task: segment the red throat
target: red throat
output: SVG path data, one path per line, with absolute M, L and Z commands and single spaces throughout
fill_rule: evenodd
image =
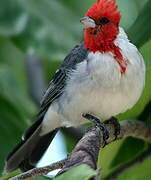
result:
M 93 52 L 100 51 L 101 53 L 106 52 L 112 50 L 113 46 L 115 46 L 114 44 L 114 40 L 115 40 L 117 35 L 119 32 L 119 28 L 111 24 L 108 25 L 104 26 L 98 26 L 94 28 L 85 29 L 84 32 L 84 43 L 86 48 Z
M 119 65 L 120 65 L 121 69 L 121 73 L 125 73 L 127 64 L 127 60 L 126 63 L 123 57 L 119 47 L 114 44 L 115 37 L 114 39 L 111 34 L 111 39 L 110 40 L 106 40 L 105 35 L 104 36 L 100 35 L 102 34 L 101 32 L 99 35 L 93 36 L 95 35 L 91 36 L 90 37 L 89 30 L 85 30 L 84 35 L 84 42 L 85 48 L 86 48 L 90 51 L 94 52 L 94 53 L 98 51 L 99 52 L 101 53 L 110 52 L 114 55 L 115 55 L 115 58 Z M 109 32 L 111 33 L 111 31 Z

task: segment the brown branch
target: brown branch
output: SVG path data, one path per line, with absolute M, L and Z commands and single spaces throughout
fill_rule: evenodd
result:
M 49 172 L 57 169 L 63 168 L 64 165 L 66 161 L 66 159 L 59 161 L 50 165 L 40 168 L 35 168 L 23 173 L 9 179 L 12 180 L 21 180 L 30 179 L 34 177 L 48 174 Z
M 60 174 L 64 173 L 64 172 L 73 167 L 77 166 L 81 164 L 86 164 L 90 167 L 95 170 L 97 169 L 97 165 L 98 155 L 100 148 L 101 144 L 104 142 L 102 133 L 99 127 L 91 127 L 85 134 L 82 139 L 78 142 L 71 154 L 68 158 L 65 164 L 62 169 L 59 173 Z
M 151 127 L 145 124 L 144 122 L 136 120 L 122 120 L 124 121 L 120 121 L 120 133 L 117 137 L 117 141 L 118 139 L 122 139 L 128 137 L 132 137 L 144 140 L 146 142 L 151 143 Z M 107 143 L 112 143 L 110 142 L 114 141 L 115 136 L 114 133 L 114 125 L 112 124 L 107 124 L 107 126 L 106 126 L 109 132 L 109 140 L 108 138 Z
M 86 132 L 82 139 L 78 142 L 76 146 L 67 160 L 64 160 L 62 164 L 61 162 L 61 167 L 58 168 L 62 168 L 62 169 L 59 174 L 60 174 L 75 166 L 82 164 L 86 164 L 90 166 L 91 168 L 96 169 L 97 167 L 97 162 L 99 150 L 104 147 L 105 141 L 104 141 L 101 129 L 98 127 L 91 127 L 88 132 Z M 120 139 L 130 136 L 141 139 L 149 143 L 151 143 L 151 129 L 141 121 L 133 120 L 125 120 L 120 122 L 120 133 L 117 137 L 117 140 Z M 15 180 L 28 179 L 32 177 L 33 177 L 46 174 L 52 170 L 57 169 L 58 169 L 57 163 L 54 164 L 56 165 L 53 164 L 49 166 L 41 168 L 40 169 L 40 174 L 39 172 L 39 168 L 35 168 L 18 176 L 11 179 L 11 180 Z M 115 128 L 114 124 L 110 123 L 105 125 L 109 133 L 109 137 L 107 141 L 107 145 L 108 144 L 112 142 L 115 141 Z M 47 168 L 50 167 L 52 168 Z

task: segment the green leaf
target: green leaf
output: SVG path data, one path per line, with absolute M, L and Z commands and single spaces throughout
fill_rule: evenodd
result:
M 12 35 L 16 35 L 22 32 L 24 29 L 26 25 L 28 17 L 27 13 L 25 11 L 21 5 L 18 0 L 15 1 L 15 2 L 12 0 L 1 0 L 0 7 L 0 35 L 8 36 Z
M 16 78 L 16 81 L 23 87 L 24 93 L 27 89 L 27 83 L 25 75 L 26 75 L 25 70 L 25 65 L 23 59 L 24 61 L 24 54 L 11 42 L 9 38 L 7 38 L 0 36 L 0 66 L 8 66 L 14 74 Z
M 118 140 L 120 141 L 116 141 L 106 146 L 105 148 L 101 149 L 98 160 L 98 167 L 99 167 L 103 168 L 102 173 L 102 177 L 105 177 L 111 170 L 111 164 L 114 159 L 118 154 L 119 149 L 123 143 L 123 140 Z
M 133 40 L 133 41 L 136 45 L 140 47 L 141 46 L 151 38 L 151 30 L 150 32 L 151 26 L 151 22 L 150 20 L 151 16 L 150 12 L 151 6 L 151 1 L 148 1 L 145 5 L 144 7 L 139 14 L 139 15 L 136 20 L 134 24 L 129 28 L 128 33 L 131 40 Z
M 0 66 L 0 83 L 1 81 L 0 88 L 0 94 L 7 99 L 18 109 L 19 109 L 21 115 L 22 114 L 26 114 L 30 116 L 35 111 L 35 107 L 34 106 L 27 96 L 22 88 L 18 83 L 16 80 L 15 75 L 12 71 L 10 67 L 6 66 Z
M 147 69 L 151 68 L 151 40 L 150 40 L 144 44 L 140 49 L 140 51 L 142 54 L 144 58 L 146 65 Z
M 139 10 L 137 5 L 135 1 L 134 0 L 130 1 L 125 1 L 127 0 L 123 1 L 119 0 L 117 1 L 118 3 L 120 12 L 122 17 L 121 26 L 126 30 L 134 23 L 139 13 Z M 127 12 L 128 10 L 128 14 Z
M 117 179 L 118 180 L 149 180 L 151 176 L 151 170 L 150 172 L 151 162 L 151 158 L 149 158 L 147 159 L 143 162 L 137 165 L 130 168 L 119 176 Z
M 127 162 L 130 160 L 132 160 L 134 158 L 140 153 L 144 150 L 144 146 L 145 144 L 142 140 L 136 139 L 130 137 L 130 138 L 125 139 L 122 145 L 119 149 L 119 151 L 118 151 L 116 156 L 112 162 L 110 166 L 110 168 L 112 168 Z
M 1 126 L 0 137 L 1 147 L 0 154 L 1 152 L 0 161 L 0 171 L 2 171 L 4 167 L 4 160 L 8 154 L 19 140 L 24 128 L 28 125 L 27 124 L 24 117 L 22 117 L 19 111 L 14 107 L 12 103 L 11 103 L 6 99 L 0 95 L 0 118 Z
M 1 147 L 0 166 L 0 170 L 1 172 L 4 167 L 4 160 L 8 154 L 13 148 L 20 140 L 20 138 L 27 125 L 30 121 L 31 120 L 36 108 L 32 102 L 27 94 L 25 75 L 24 69 L 23 66 L 23 56 L 21 52 L 16 48 L 13 45 L 8 39 L 4 38 L 0 38 L 0 94 L 0 118 L 1 126 L 0 137 Z
M 92 177 L 96 175 L 97 175 L 96 171 L 92 170 L 91 168 L 86 165 L 81 165 L 76 167 L 75 167 L 66 172 L 59 176 L 54 179 L 57 180 L 72 180 L 70 179 L 75 180 L 88 180 Z
M 145 6 L 144 5 L 150 0 L 145 0 L 141 1 L 139 0 L 135 0 L 135 2 L 140 10 L 143 9 L 141 8 Z
M 77 16 L 73 15 L 72 11 L 64 6 L 58 1 L 38 0 L 23 0 L 22 2 L 30 17 L 27 28 L 22 35 L 15 38 L 14 36 L 13 40 L 18 44 L 19 48 L 20 46 L 26 48 L 26 52 L 32 53 L 36 53 L 38 57 L 38 55 L 50 57 L 58 55 L 63 53 L 63 54 L 67 53 L 67 49 L 68 49 L 74 46 L 78 43 L 80 42 L 80 35 L 82 35 L 82 25 L 81 25 Z M 25 40 L 21 41 L 22 37 Z M 61 27 L 63 27 L 61 31 L 60 30 Z M 68 40 L 66 39 L 68 36 Z
M 13 172 L 2 176 L 1 178 L 0 176 L 0 180 L 8 180 L 12 177 L 16 176 L 17 175 L 21 173 L 18 172 Z
M 18 175 L 22 173 L 18 172 L 14 171 L 16 172 L 9 173 L 5 175 L 4 174 L 1 178 L 0 176 L 0 180 L 9 180 L 9 179 Z M 51 180 L 52 179 L 45 176 L 39 176 L 31 179 L 34 180 L 49 180 L 47 179 Z
M 12 42 L 7 38 L 0 37 L 0 85 L 0 93 L 8 99 L 15 105 L 16 103 L 16 107 L 20 107 L 20 111 L 27 112 L 27 115 L 29 112 L 29 116 L 35 112 L 35 107 L 33 103 L 31 101 L 27 94 L 28 89 L 28 85 L 27 83 L 25 66 L 24 61 L 24 55 L 20 50 L 16 48 Z M 20 104 L 20 106 L 17 105 Z

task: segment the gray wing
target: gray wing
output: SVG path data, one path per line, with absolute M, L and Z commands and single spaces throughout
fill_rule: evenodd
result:
M 40 110 L 37 116 L 37 120 L 33 123 L 31 127 L 27 129 L 23 135 L 23 139 L 28 139 L 31 135 L 41 123 L 45 114 L 50 106 L 52 102 L 61 96 L 66 85 L 67 74 L 70 70 L 75 69 L 77 64 L 85 60 L 86 57 L 87 59 L 88 50 L 84 48 L 84 46 L 82 42 L 81 44 L 74 47 L 71 52 L 67 55 L 59 69 L 56 72 L 52 80 L 49 84 L 47 89 L 42 99 L 41 103 Z
M 68 54 L 64 60 L 61 66 L 56 72 L 56 73 L 53 78 L 48 87 L 48 88 L 45 93 L 41 102 L 41 105 L 39 114 L 40 116 L 46 113 L 46 112 L 53 101 L 59 97 L 60 97 L 66 84 L 67 74 L 70 70 L 75 69 L 77 64 L 83 61 L 87 56 L 88 51 L 84 47 L 83 43 L 82 43 L 79 45 L 75 46 L 73 50 Z

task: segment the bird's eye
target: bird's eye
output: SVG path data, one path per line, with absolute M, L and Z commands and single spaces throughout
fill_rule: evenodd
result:
M 105 17 L 101 18 L 99 22 L 101 23 L 99 24 L 104 24 L 102 25 L 109 23 L 109 19 Z

